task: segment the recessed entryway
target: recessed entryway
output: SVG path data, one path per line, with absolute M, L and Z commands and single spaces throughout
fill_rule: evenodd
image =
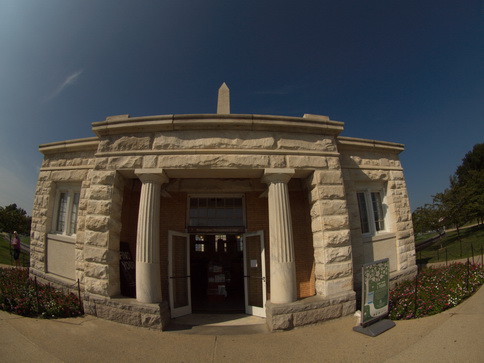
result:
M 196 312 L 201 313 L 244 313 L 264 317 L 265 313 L 266 288 L 264 246 L 264 239 L 262 231 L 240 234 L 217 232 L 219 233 L 195 233 L 191 234 L 169 231 L 169 276 L 171 317 L 175 318 Z
M 234 234 L 190 234 L 190 251 L 192 312 L 197 313 L 245 313 L 244 287 L 243 244 L 242 236 Z

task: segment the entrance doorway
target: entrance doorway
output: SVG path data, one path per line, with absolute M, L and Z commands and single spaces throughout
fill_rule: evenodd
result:
M 243 245 L 242 235 L 234 234 L 191 234 L 190 239 L 192 310 L 195 313 L 245 313 L 244 286 Z
M 169 279 L 171 316 L 176 317 L 193 313 L 244 313 L 265 317 L 266 284 L 265 277 L 264 237 L 262 231 L 243 234 L 223 233 L 191 234 L 169 231 Z

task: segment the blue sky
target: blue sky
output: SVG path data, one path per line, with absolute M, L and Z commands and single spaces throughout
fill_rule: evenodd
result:
M 0 0 L 0 206 L 16 203 L 30 213 L 42 156 L 38 151 L 38 144 L 92 136 L 91 123 L 103 120 L 109 115 L 128 114 L 135 116 L 166 114 L 215 113 L 217 89 L 225 81 L 231 89 L 231 112 L 299 116 L 305 113 L 327 115 L 333 120 L 346 122 L 342 135 L 404 143 L 407 149 L 401 154 L 412 209 L 431 201 L 431 195 L 448 187 L 448 179 L 474 144 L 484 142 L 484 3 L 480 0 L 283 1 L 173 0 L 156 1 L 112 0 Z

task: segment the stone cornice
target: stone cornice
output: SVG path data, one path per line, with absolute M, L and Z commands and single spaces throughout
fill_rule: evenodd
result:
M 344 130 L 344 122 L 331 121 L 325 117 L 314 115 L 306 115 L 303 117 L 296 117 L 265 115 L 241 114 L 191 114 L 189 115 L 167 115 L 140 117 L 129 118 L 129 115 L 124 115 L 108 117 L 105 121 L 97 122 L 92 123 L 92 129 L 95 134 L 99 136 L 115 135 L 119 134 L 132 133 L 157 132 L 179 130 L 229 130 L 278 131 L 332 135 L 338 135 Z
M 369 151 L 367 150 L 382 151 L 392 151 L 396 153 L 401 153 L 404 149 L 404 144 L 383 141 L 364 139 L 348 137 L 338 136 L 336 139 L 339 152 L 343 149 L 359 149 Z
M 97 151 L 99 141 L 97 137 L 88 138 L 69 140 L 39 145 L 39 150 L 42 154 L 46 155 L 58 153 L 72 152 L 93 151 Z
M 337 157 L 341 154 L 337 152 L 332 152 L 305 150 L 275 149 L 243 149 L 227 148 L 225 149 L 159 149 L 137 150 L 128 151 L 124 150 L 120 151 L 111 151 L 97 152 L 95 156 L 102 157 L 134 156 L 153 155 L 227 155 L 225 154 L 232 155 L 289 155 L 312 156 L 318 156 L 325 157 L 323 156 Z

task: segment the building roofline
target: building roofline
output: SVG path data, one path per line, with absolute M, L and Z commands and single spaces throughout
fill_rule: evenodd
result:
M 95 137 L 86 138 L 69 140 L 59 142 L 55 142 L 44 144 L 39 145 L 39 151 L 45 155 L 57 153 L 68 152 L 91 151 L 96 151 L 98 147 L 99 143 L 99 139 Z
M 103 136 L 130 133 L 159 132 L 166 131 L 189 130 L 212 130 L 216 129 L 227 130 L 233 129 L 253 131 L 281 131 L 301 133 L 310 133 L 325 134 L 337 136 L 344 130 L 344 122 L 332 121 L 326 116 L 310 115 L 306 115 L 299 117 L 247 114 L 181 114 L 177 115 L 173 114 L 167 115 L 136 117 L 132 118 L 127 115 L 112 116 L 108 117 L 104 121 L 92 123 L 92 130 L 98 136 Z
M 392 151 L 400 153 L 404 150 L 404 145 L 399 143 L 366 139 L 349 137 L 339 136 L 336 139 L 338 145 L 338 149 L 345 148 L 349 148 L 356 149 L 354 148 L 366 149 L 370 149 Z

